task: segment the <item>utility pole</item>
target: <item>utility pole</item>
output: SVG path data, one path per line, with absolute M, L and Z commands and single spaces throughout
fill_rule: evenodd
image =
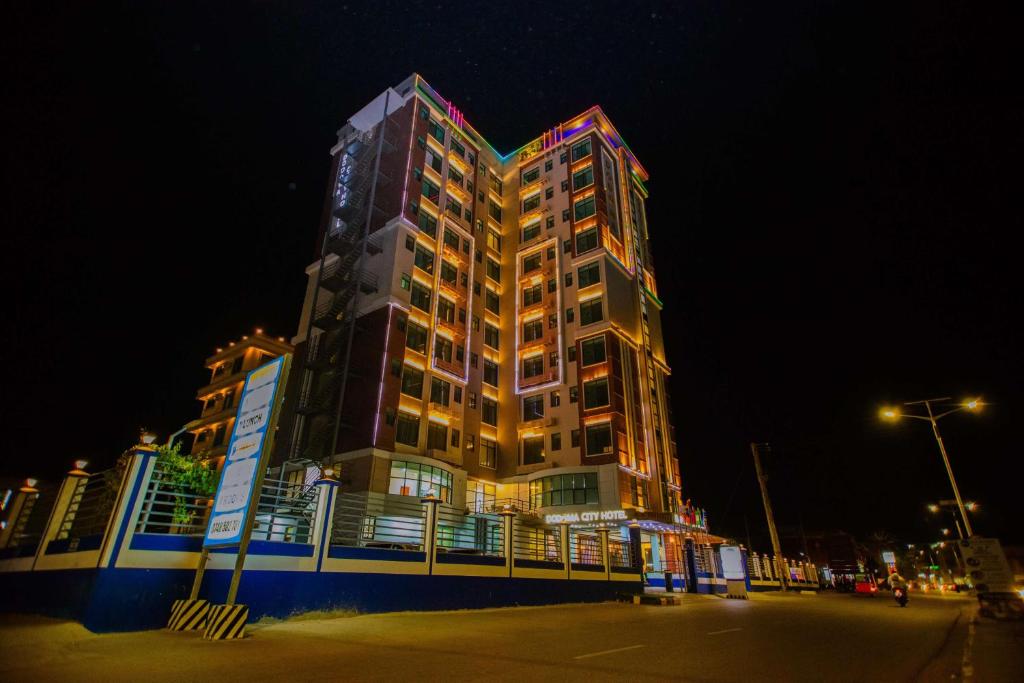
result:
M 760 460 L 760 447 L 768 444 L 759 444 L 751 442 L 751 449 L 762 496 L 772 544 L 776 569 L 780 578 L 782 591 L 786 591 L 788 587 L 788 580 L 787 571 L 783 562 L 780 543 L 776 528 L 772 509 L 767 490 L 766 477 L 763 471 Z

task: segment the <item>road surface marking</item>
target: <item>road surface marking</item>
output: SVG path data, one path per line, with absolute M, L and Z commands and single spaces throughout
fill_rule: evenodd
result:
M 578 660 L 604 655 L 621 652 L 645 647 L 646 646 L 641 644 L 602 651 L 576 656 L 572 658 Z
M 975 634 L 975 617 L 972 617 L 968 626 L 968 635 L 966 641 L 962 658 L 962 668 L 961 673 L 963 681 L 969 681 L 973 680 L 974 670 L 972 660 L 972 651 Z
M 740 631 L 744 629 L 740 628 L 730 628 L 732 629 L 727 629 L 716 631 L 710 632 L 706 635 L 715 635 Z

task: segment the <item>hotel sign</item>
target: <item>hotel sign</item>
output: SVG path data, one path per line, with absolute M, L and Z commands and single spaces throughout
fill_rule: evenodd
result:
M 620 521 L 627 521 L 626 511 L 621 510 L 591 511 L 551 514 L 545 515 L 544 520 L 546 524 L 569 524 L 592 523 Z

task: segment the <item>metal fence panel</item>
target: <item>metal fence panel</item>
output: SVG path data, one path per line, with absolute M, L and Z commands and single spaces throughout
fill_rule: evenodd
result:
M 56 539 L 69 539 L 81 538 L 105 533 L 108 522 L 115 506 L 122 479 L 123 471 L 117 467 L 81 478 L 76 481 L 76 488 L 72 495 L 57 534 Z
M 319 496 L 315 486 L 308 486 L 304 483 L 270 479 L 264 479 L 257 505 L 251 539 L 285 542 L 304 543 L 312 543 L 312 533 Z
M 518 523 L 513 525 L 513 557 L 520 559 L 525 559 L 538 561 L 563 562 L 561 547 L 561 529 L 558 527 L 528 526 Z
M 437 507 L 436 546 L 438 552 L 443 552 L 503 557 L 505 553 L 504 546 L 504 522 L 500 514 L 470 513 L 441 505 Z
M 400 550 L 423 550 L 426 536 L 426 510 L 418 500 L 367 492 L 353 493 L 339 493 L 335 506 L 331 540 L 333 545 Z

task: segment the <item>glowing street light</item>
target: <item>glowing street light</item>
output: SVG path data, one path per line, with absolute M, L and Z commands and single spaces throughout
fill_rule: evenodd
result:
M 903 406 L 922 405 L 926 408 L 927 415 L 921 415 L 905 413 L 894 407 L 886 407 L 881 410 L 881 417 L 892 422 L 902 417 L 929 421 L 942 456 L 953 491 L 956 503 L 960 510 L 966 532 L 968 537 L 973 536 L 973 532 L 966 514 L 967 509 L 961 497 L 942 438 L 936 422 L 943 417 L 962 410 L 976 412 L 984 406 L 984 402 L 979 398 L 966 399 L 957 404 L 944 403 L 952 400 L 949 396 L 918 401 L 905 402 Z M 949 408 L 938 414 L 933 411 L 933 404 L 943 404 L 937 408 Z

